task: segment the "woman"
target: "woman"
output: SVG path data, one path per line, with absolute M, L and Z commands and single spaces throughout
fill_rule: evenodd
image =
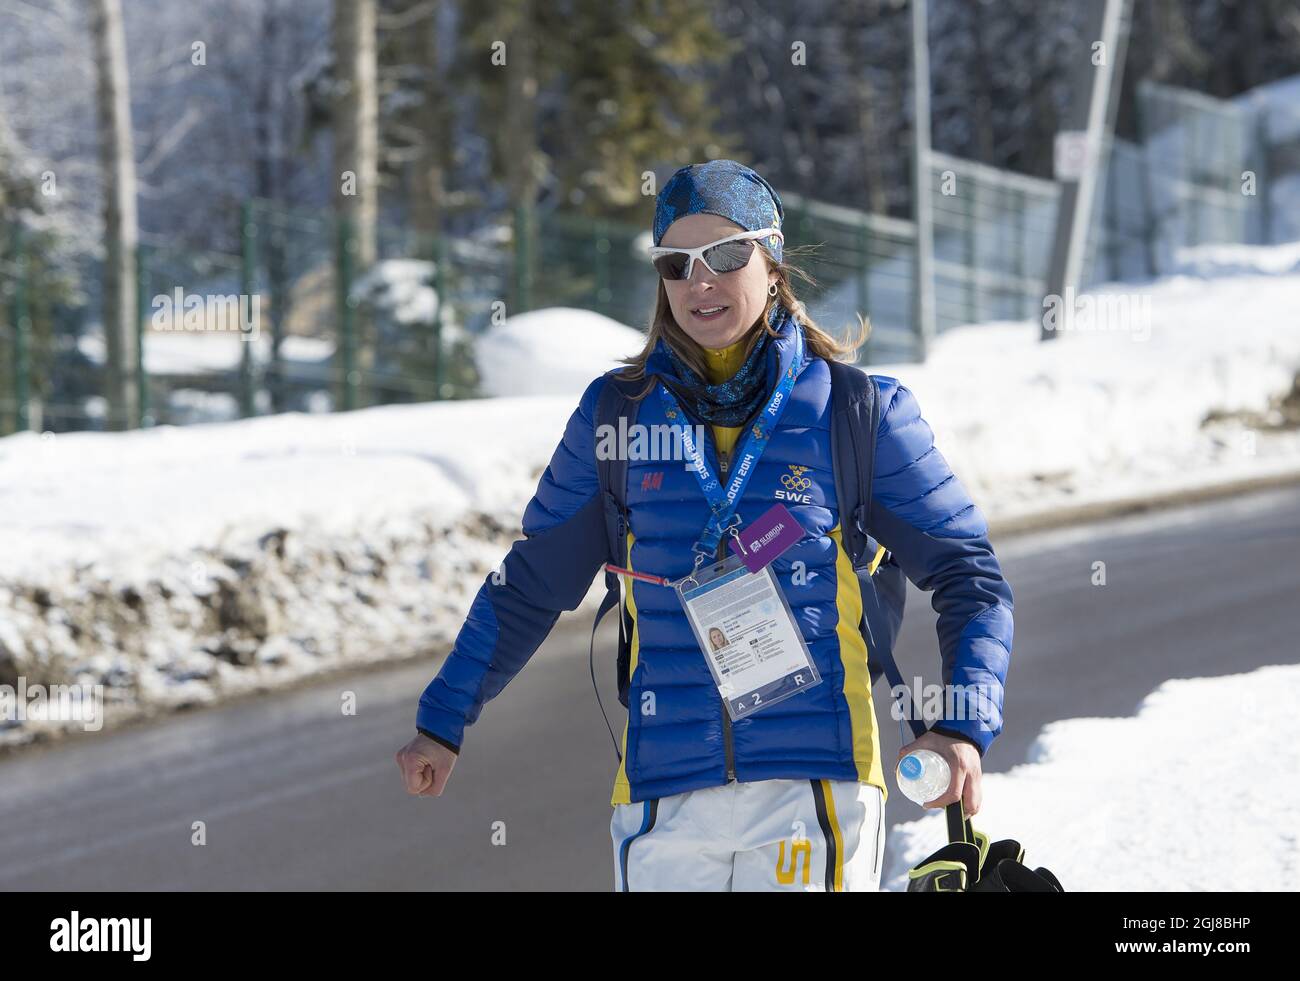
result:
M 714 160 L 678 170 L 656 198 L 653 257 L 662 281 L 646 346 L 620 373 L 641 384 L 637 423 L 690 433 L 690 424 L 704 427 L 705 447 L 685 441 L 690 466 L 631 458 L 627 464 L 628 567 L 669 582 L 669 586 L 624 576 L 624 616 L 630 629 L 629 714 L 613 796 L 612 834 L 616 889 L 758 890 L 773 889 L 876 890 L 880 880 L 886 793 L 861 620 L 861 586 L 842 543 L 830 444 L 830 361 L 852 353 L 814 325 L 790 286 L 792 267 L 783 261 L 780 197 L 762 176 L 732 160 Z M 985 709 L 973 719 L 948 699 L 946 717 L 899 753 L 928 747 L 947 759 L 951 785 L 929 808 L 962 800 L 968 816 L 980 810 L 980 757 L 1001 729 L 1002 692 L 1012 641 L 1012 596 L 988 541 L 985 521 L 939 453 L 909 389 L 882 375 L 870 529 L 917 586 L 933 591 L 945 683 L 979 687 Z M 608 375 L 588 386 L 523 518 L 525 536 L 481 588 L 448 659 L 420 699 L 416 736 L 397 756 L 409 793 L 440 796 L 468 726 L 538 647 L 562 611 L 576 608 L 609 555 L 594 447 L 595 406 Z M 726 682 L 715 682 L 685 607 L 697 581 L 729 553 L 726 542 L 777 503 L 785 507 L 803 535 L 767 565 L 786 603 L 754 601 L 765 611 L 752 617 L 742 590 L 708 615 L 734 617 L 727 636 L 766 624 L 756 662 L 798 661 L 797 690 L 739 716 L 728 699 L 745 664 L 734 664 Z

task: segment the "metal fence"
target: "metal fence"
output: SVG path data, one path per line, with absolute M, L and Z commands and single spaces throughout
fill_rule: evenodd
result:
M 73 430 L 188 423 L 283 411 L 322 411 L 384 403 L 467 397 L 477 391 L 465 323 L 483 324 L 486 301 L 502 296 L 509 250 L 479 248 L 471 240 L 438 242 L 399 230 L 379 229 L 374 264 L 362 271 L 354 257 L 354 238 L 336 216 L 288 209 L 253 200 L 239 214 L 241 254 L 186 250 L 157 237 L 143 240 L 136 251 L 136 362 L 144 368 L 133 375 L 139 410 L 132 419 L 113 419 L 104 397 L 107 355 L 101 324 L 103 257 L 79 256 L 63 265 L 72 285 L 56 296 L 34 272 L 41 246 L 23 237 L 16 227 L 0 228 L 0 433 L 26 429 Z
M 1300 232 L 1295 213 L 1300 203 L 1300 104 L 1280 98 L 1249 97 L 1224 101 L 1201 94 L 1145 81 L 1136 90 L 1141 145 L 1136 150 L 1151 273 L 1172 269 L 1181 248 L 1216 243 L 1268 243 L 1291 240 Z
M 819 284 L 812 291 L 796 286 L 812 317 L 824 328 L 832 331 L 856 325 L 856 314 L 869 315 L 873 328 L 866 348 L 874 360 L 890 360 L 893 353 L 905 349 L 910 342 L 911 322 L 910 302 L 913 268 L 914 229 L 910 222 L 811 200 L 795 194 L 784 195 L 786 247 L 792 249 L 792 259 Z
M 539 236 L 538 276 L 524 304 L 529 309 L 562 306 L 594 310 L 623 324 L 644 327 L 651 315 L 657 286 L 646 252 L 652 238 L 647 229 L 604 220 L 595 220 L 554 212 L 539 219 Z
M 1156 261 L 1148 197 L 1145 191 L 1147 177 L 1142 147 L 1127 141 L 1112 139 L 1104 149 L 1105 165 L 1100 172 L 1084 265 L 1084 284 L 1149 278 L 1156 275 L 1159 267 Z
M 1177 248 L 1213 242 L 1262 242 L 1260 196 L 1242 194 L 1242 174 L 1261 171 L 1265 157 L 1254 114 L 1218 99 L 1143 81 L 1137 92 L 1146 183 L 1144 188 L 1155 266 L 1162 269 L 1172 262 Z
M 1052 182 L 1000 170 L 939 153 L 932 153 L 929 170 L 934 202 L 934 260 L 936 331 L 992 319 L 1022 319 L 1040 308 L 1055 219 L 1057 188 Z M 787 243 L 819 245 L 822 256 L 805 264 L 824 287 L 806 301 L 814 318 L 829 328 L 853 324 L 856 311 L 868 315 L 873 328 L 862 361 L 874 363 L 913 360 L 921 351 L 914 320 L 915 260 L 915 228 L 913 222 L 787 196 Z

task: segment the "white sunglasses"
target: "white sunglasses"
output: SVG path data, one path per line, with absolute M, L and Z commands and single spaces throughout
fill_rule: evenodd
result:
M 682 280 L 690 278 L 695 260 L 701 261 L 709 271 L 716 275 L 738 270 L 748 264 L 754 248 L 754 240 L 773 235 L 783 242 L 784 236 L 777 228 L 770 227 L 754 231 L 744 231 L 696 248 L 650 247 L 649 252 L 650 259 L 660 276 L 666 280 Z

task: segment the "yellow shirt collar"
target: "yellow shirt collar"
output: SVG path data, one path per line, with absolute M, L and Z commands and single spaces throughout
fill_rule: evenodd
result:
M 718 384 L 734 376 L 744 362 L 748 338 L 743 338 L 729 346 L 719 349 L 703 348 L 709 383 Z

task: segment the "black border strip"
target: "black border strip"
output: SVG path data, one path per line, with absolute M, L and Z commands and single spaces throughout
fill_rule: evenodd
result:
M 824 797 L 825 789 L 820 780 L 812 779 L 811 783 L 817 817 L 826 845 L 825 891 L 831 892 L 835 891 L 836 846 L 834 832 L 831 826 Z

